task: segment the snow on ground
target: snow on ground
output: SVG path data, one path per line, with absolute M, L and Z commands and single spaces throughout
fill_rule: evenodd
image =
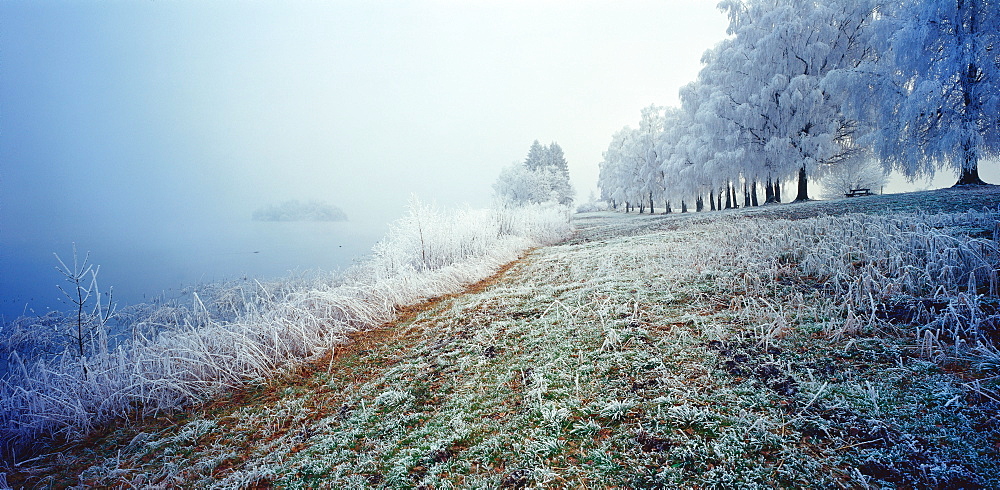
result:
M 645 216 L 600 213 L 579 217 L 577 236 L 563 244 L 537 249 L 509 269 L 461 294 L 415 307 L 396 324 L 356 335 L 336 353 L 282 381 L 262 382 L 161 422 L 114 428 L 80 446 L 31 463 L 12 476 L 29 484 L 236 486 L 441 488 L 622 486 L 627 487 L 904 487 L 973 488 L 1000 486 L 997 349 L 998 191 L 986 188 L 956 204 L 955 191 L 776 206 L 693 215 Z M 913 207 L 935 202 L 929 213 Z

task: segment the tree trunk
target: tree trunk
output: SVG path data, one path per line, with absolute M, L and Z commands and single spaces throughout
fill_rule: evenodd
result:
M 723 209 L 722 204 L 723 206 L 723 198 L 722 191 L 721 191 L 717 194 L 718 203 L 717 210 L 722 210 Z
M 725 209 L 731 209 L 733 204 L 733 198 L 731 188 L 727 182 L 726 186 L 725 201 Z
M 978 63 L 978 52 L 970 55 L 963 56 L 963 63 L 967 63 L 964 71 L 959 78 L 960 87 L 964 97 L 963 109 L 961 119 L 966 131 L 970 131 L 972 127 L 981 132 L 982 124 L 976 120 L 984 115 L 980 93 L 984 74 Z M 986 185 L 979 176 L 978 167 L 979 154 L 971 135 L 965 136 L 962 144 L 963 152 L 963 163 L 959 179 L 954 187 L 972 185 Z M 968 22 L 964 28 L 959 27 L 959 40 L 961 44 L 967 28 L 969 38 L 979 37 L 980 25 L 980 20 L 977 14 L 986 2 L 969 2 L 973 5 L 965 6 L 970 15 Z M 989 66 L 993 55 L 985 55 Z M 963 4 L 959 1 L 957 9 L 963 10 Z
M 664 214 L 671 214 L 671 208 L 669 200 L 668 200 L 666 201 L 665 202 L 665 210 Z
M 978 156 L 970 138 L 963 143 L 964 160 L 959 179 L 953 187 L 957 187 L 971 185 L 987 185 L 979 176 L 978 169 Z
M 961 176 L 954 186 L 954 187 L 958 187 L 970 185 L 988 185 L 979 177 L 978 168 L 977 164 L 970 168 L 962 167 Z
M 716 210 L 715 203 L 714 191 L 710 189 L 709 194 L 710 211 L 714 211 Z
M 744 181 L 744 207 L 750 207 L 751 205 L 751 201 L 748 184 Z
M 771 180 L 772 179 L 768 178 L 765 183 L 765 199 L 764 204 L 774 203 L 774 192 Z
M 699 196 L 699 197 L 696 198 L 696 212 L 700 212 L 704 210 L 704 205 L 703 198 Z
M 781 191 L 780 182 L 777 178 L 773 182 L 774 200 L 773 202 L 777 203 L 781 203 Z
M 757 193 L 757 181 L 755 180 L 750 183 L 750 193 L 751 205 L 755 207 L 759 206 L 758 198 Z
M 808 187 L 807 186 L 807 178 L 805 164 L 800 169 L 798 173 L 798 182 L 797 195 L 794 202 L 810 201 L 807 194 Z
M 649 206 L 650 214 L 655 214 L 653 195 L 652 191 L 649 194 Z
M 79 357 L 82 359 L 85 353 L 84 346 L 84 342 L 85 338 L 83 328 L 84 323 L 83 318 L 84 317 L 83 310 L 84 306 L 83 289 L 80 282 L 82 275 L 74 276 L 76 290 L 78 298 L 75 302 L 78 306 L 77 321 L 77 339 L 78 343 Z M 77 256 L 74 253 L 74 270 L 76 267 L 75 261 Z
M 681 202 L 681 213 L 687 213 L 688 211 L 687 207 L 686 202 L 687 201 L 683 200 Z

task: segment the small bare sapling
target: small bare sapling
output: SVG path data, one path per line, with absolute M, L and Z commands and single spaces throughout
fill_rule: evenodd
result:
M 57 287 L 74 308 L 75 315 L 68 316 L 65 332 L 69 340 L 68 348 L 81 358 L 97 350 L 106 351 L 108 343 L 108 325 L 115 312 L 115 306 L 112 302 L 113 296 L 113 288 L 109 288 L 106 304 L 102 304 L 97 279 L 100 267 L 89 263 L 89 251 L 80 263 L 75 243 L 73 249 L 72 267 L 61 259 L 57 253 L 53 254 L 60 265 L 56 269 L 65 279 L 70 284 L 70 288 Z

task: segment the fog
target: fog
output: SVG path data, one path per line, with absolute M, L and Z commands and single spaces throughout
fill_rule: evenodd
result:
M 101 266 L 101 284 L 114 287 L 123 301 L 141 300 L 180 283 L 255 275 L 280 275 L 290 270 L 341 268 L 365 252 L 403 208 L 411 193 L 446 206 L 488 206 L 493 182 L 501 167 L 523 159 L 532 141 L 557 142 L 563 147 L 580 200 L 595 186 L 598 164 L 614 130 L 637 121 L 640 108 L 651 103 L 676 104 L 678 88 L 696 77 L 702 52 L 725 36 L 725 18 L 710 0 L 625 2 L 413 2 L 44 2 L 10 1 L 0 3 L 0 74 L 0 296 L 7 319 L 28 307 L 43 311 L 57 295 L 54 251 L 67 259 L 73 243 Z M 249 221 L 254 208 L 291 199 L 319 199 L 343 208 L 351 221 L 308 227 Z

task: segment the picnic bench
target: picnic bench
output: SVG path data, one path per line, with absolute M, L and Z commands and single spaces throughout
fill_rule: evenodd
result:
M 859 188 L 857 189 L 852 189 L 845 193 L 845 197 L 850 197 L 867 196 L 874 195 L 870 192 L 870 188 Z

